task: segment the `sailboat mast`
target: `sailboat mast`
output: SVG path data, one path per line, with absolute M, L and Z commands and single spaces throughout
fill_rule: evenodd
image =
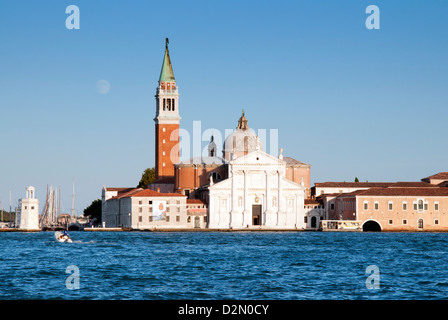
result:
M 10 211 L 9 216 L 9 222 L 11 226 L 12 220 L 12 203 L 11 198 L 12 200 L 11 195 L 11 190 L 9 190 L 10 198 L 10 206 L 9 213 Z
M 75 214 L 75 186 L 73 181 L 73 186 L 72 201 L 72 216 L 76 215 Z

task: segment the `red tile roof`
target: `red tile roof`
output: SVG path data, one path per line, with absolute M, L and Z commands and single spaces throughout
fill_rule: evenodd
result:
M 311 165 L 302 162 L 290 157 L 283 157 L 283 159 L 287 164 L 288 165 L 300 165 L 309 166 Z
M 128 197 L 144 189 L 140 188 L 131 188 L 131 189 L 127 191 L 119 192 L 117 196 L 111 198 L 108 200 L 115 199 L 119 199 Z
M 112 188 L 106 187 L 106 191 L 117 191 L 118 193 L 119 194 L 124 192 L 128 192 L 134 190 L 135 188 L 126 187 L 122 188 Z
M 118 199 L 130 197 L 185 197 L 187 196 L 177 193 L 161 193 L 153 190 L 147 189 L 137 188 L 133 188 L 129 190 L 131 191 L 119 193 L 118 195 L 109 199 L 110 200 L 114 199 Z
M 427 179 L 433 179 L 448 180 L 448 172 L 440 172 L 436 174 L 422 179 L 422 180 Z
M 187 199 L 186 202 L 188 204 L 205 204 L 205 202 L 204 202 L 200 199 Z
M 445 181 L 439 184 L 437 185 L 440 187 L 448 187 L 448 181 Z
M 432 184 L 420 181 L 421 182 L 397 182 L 388 187 L 391 187 L 389 188 L 402 187 L 437 187 L 437 186 Z
M 186 196 L 179 193 L 163 193 L 159 192 L 149 189 L 145 189 L 131 195 L 131 197 L 186 197 Z
M 325 182 L 321 183 L 315 183 L 315 186 L 317 187 L 338 188 L 336 187 L 351 188 L 362 188 L 383 187 L 387 187 L 394 184 L 394 182 Z
M 321 201 L 313 199 L 305 199 L 304 202 L 305 205 L 322 205 L 323 203 L 322 199 Z
M 363 191 L 358 194 L 360 196 L 435 196 L 448 197 L 448 188 L 442 188 L 438 187 L 434 188 L 429 188 L 426 187 L 422 188 L 373 188 Z

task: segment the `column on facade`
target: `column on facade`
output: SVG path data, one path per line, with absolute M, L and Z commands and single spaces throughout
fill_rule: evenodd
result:
M 282 175 L 280 170 L 277 171 L 278 175 L 278 199 L 277 203 L 278 207 L 277 220 L 277 226 L 279 223 L 280 215 L 284 213 L 283 202 L 283 194 L 282 179 Z
M 262 222 L 263 225 L 267 225 L 268 219 L 268 215 L 272 214 L 271 213 L 272 201 L 271 197 L 271 193 L 269 179 L 269 174 L 270 174 L 269 170 L 267 170 L 265 171 L 266 177 L 266 190 L 265 194 L 266 200 L 266 205 L 265 209 L 264 218 Z
M 229 201 L 230 199 L 230 208 L 229 223 L 230 227 L 237 227 L 233 224 L 239 219 L 235 218 L 237 217 L 237 191 L 236 174 L 234 173 L 232 174 L 231 183 L 231 195 Z
M 236 213 L 238 210 L 238 201 L 237 188 L 237 184 L 235 180 L 236 178 L 236 174 L 232 174 L 231 183 L 231 210 L 232 214 L 236 214 Z
M 303 212 L 301 208 L 300 207 L 299 203 L 299 199 L 296 193 L 294 200 L 295 200 L 294 203 L 295 221 L 294 226 L 295 224 L 295 228 L 298 228 L 300 224 L 300 212 Z M 302 220 L 303 222 L 303 218 L 302 216 Z
M 243 170 L 244 176 L 244 202 L 243 221 L 243 226 L 251 225 L 251 213 L 249 197 L 249 174 L 248 170 Z

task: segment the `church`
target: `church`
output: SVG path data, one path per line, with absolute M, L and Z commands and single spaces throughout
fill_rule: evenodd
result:
M 140 188 L 102 188 L 102 220 L 105 227 L 127 227 L 133 229 L 175 229 L 206 228 L 218 230 L 321 230 L 408 231 L 448 231 L 448 172 L 441 172 L 423 179 L 419 182 L 332 182 L 316 183 L 312 189 L 310 183 L 310 165 L 283 155 L 283 149 L 279 149 L 279 154 L 274 156 L 263 151 L 263 142 L 249 126 L 249 122 L 244 110 L 236 122 L 236 129 L 225 137 L 221 154 L 212 136 L 207 148 L 207 155 L 180 160 L 180 124 L 179 89 L 175 79 L 169 52 L 167 38 L 161 71 L 155 96 L 155 164 L 156 180 L 144 190 Z
M 252 228 L 263 229 L 306 229 L 304 202 L 310 194 L 310 165 L 283 155 L 283 150 L 275 157 L 262 150 L 262 141 L 249 126 L 244 110 L 238 120 L 236 130 L 226 137 L 222 147 L 222 156 L 218 155 L 218 150 L 212 136 L 208 149 L 208 157 L 195 157 L 180 161 L 179 152 L 179 133 L 180 121 L 179 94 L 169 53 L 167 38 L 161 72 L 156 90 L 155 137 L 155 163 L 156 181 L 148 186 L 151 190 L 162 193 L 176 193 L 184 195 L 189 199 L 200 200 L 207 209 L 207 215 L 202 217 L 206 222 L 207 228 L 230 229 L 248 229 Z

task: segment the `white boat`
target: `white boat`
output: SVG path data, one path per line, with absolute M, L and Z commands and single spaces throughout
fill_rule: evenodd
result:
M 57 241 L 60 242 L 65 242 L 72 243 L 72 241 L 68 235 L 64 236 L 63 232 L 57 231 L 56 231 L 54 235 Z

